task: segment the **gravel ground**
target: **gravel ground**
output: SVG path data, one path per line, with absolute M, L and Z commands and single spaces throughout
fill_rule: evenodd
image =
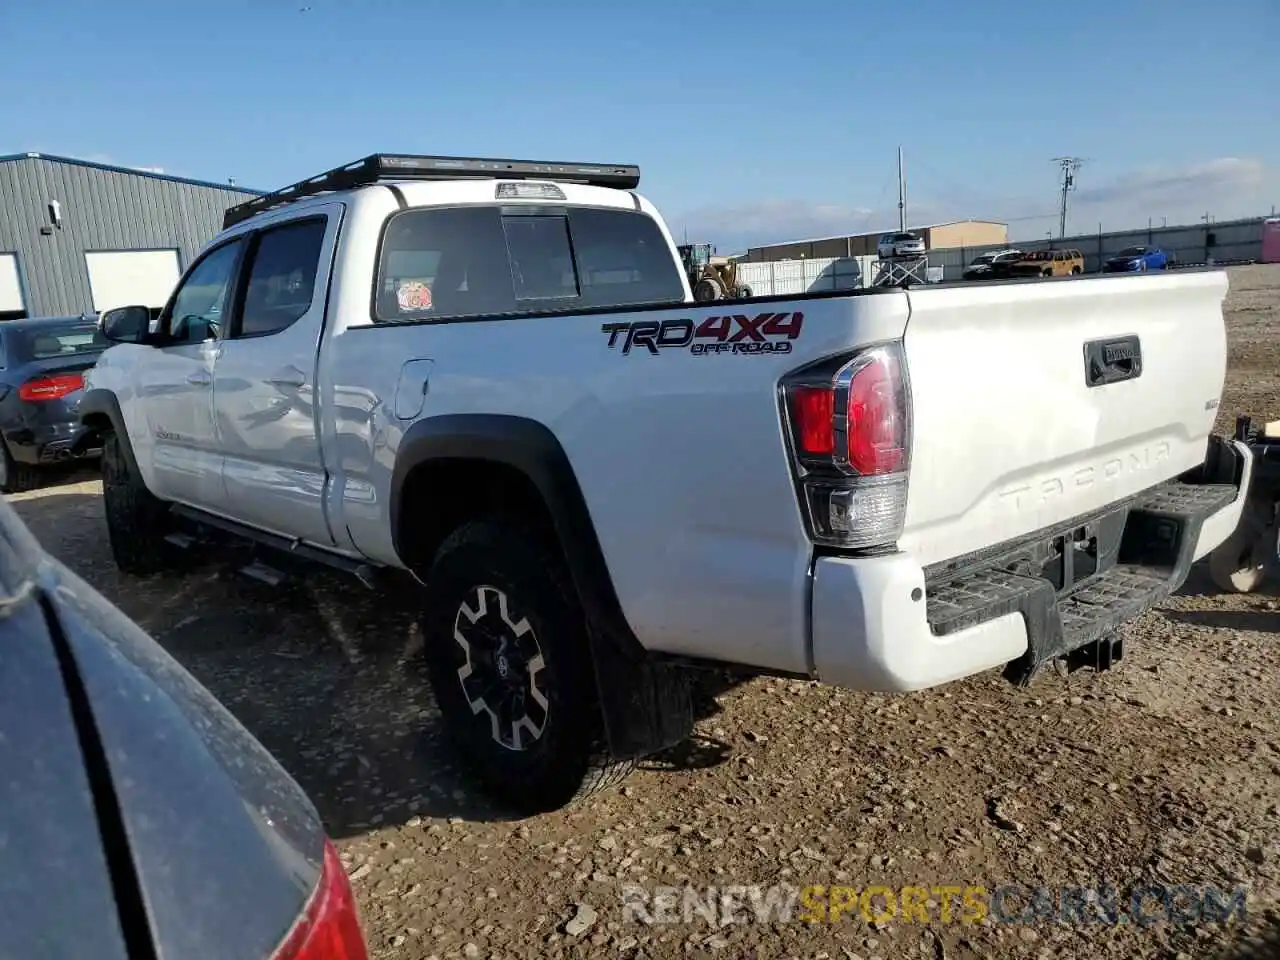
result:
M 42 542 L 150 631 L 245 722 L 311 793 L 348 863 L 374 958 L 574 956 L 892 958 L 1211 957 L 1280 922 L 1280 726 L 1276 715 L 1280 584 L 1248 597 L 1219 595 L 1199 568 L 1179 596 L 1128 627 L 1125 660 L 1108 674 L 1045 675 L 1021 692 L 988 675 L 906 698 L 866 695 L 799 682 L 760 679 L 723 691 L 691 743 L 647 764 L 620 789 L 573 810 L 516 822 L 485 801 L 456 771 L 437 736 L 437 712 L 413 659 L 412 593 L 387 601 L 327 572 L 296 587 L 271 590 L 211 562 L 180 576 L 141 582 L 118 574 L 110 562 L 95 473 L 81 470 L 11 500 Z M 958 896 L 946 922 L 938 891 L 915 918 L 870 922 L 856 908 L 829 922 L 770 922 L 646 924 L 624 914 L 621 889 L 625 886 L 793 885 L 918 887 L 1114 887 L 1123 907 L 1143 884 L 1247 889 L 1247 917 L 1226 923 L 965 922 Z M 1229 431 L 1238 412 L 1280 419 L 1280 266 L 1232 268 L 1228 315 L 1232 361 L 1219 428 Z M 1011 896 L 1005 912 L 1019 912 L 1026 901 Z

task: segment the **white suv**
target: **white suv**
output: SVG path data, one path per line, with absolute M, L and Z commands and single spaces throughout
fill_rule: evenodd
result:
M 924 240 L 909 232 L 886 233 L 880 237 L 877 250 L 878 256 L 882 260 L 917 258 L 925 256 L 926 248 Z

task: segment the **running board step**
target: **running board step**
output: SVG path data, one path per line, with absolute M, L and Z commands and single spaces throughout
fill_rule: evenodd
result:
M 244 575 L 273 587 L 279 587 L 287 578 L 283 572 L 260 562 L 255 561 L 238 569 Z
M 183 505 L 175 505 L 170 509 L 173 515 L 197 527 L 218 530 L 271 549 L 286 557 L 312 561 L 354 576 L 369 589 L 376 589 L 385 568 L 334 553 L 257 529 Z M 266 564 L 255 560 L 240 571 L 264 582 L 277 584 L 285 579 L 285 574 Z M 183 533 L 170 534 L 186 541 L 188 546 L 198 543 L 200 538 Z M 274 581 L 257 575 L 263 571 L 270 571 L 275 577 Z M 256 573 L 247 573 L 252 568 Z

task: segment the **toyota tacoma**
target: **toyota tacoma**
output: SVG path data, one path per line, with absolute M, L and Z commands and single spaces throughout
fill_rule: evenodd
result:
M 111 346 L 87 375 L 79 408 L 84 442 L 101 446 L 105 512 L 113 556 L 122 570 L 142 576 L 165 568 L 181 548 L 227 535 L 258 550 L 257 573 L 301 558 L 350 572 L 374 589 L 418 590 L 426 667 L 452 742 L 497 796 L 527 809 L 554 809 L 616 780 L 640 758 L 687 738 L 695 719 L 692 676 L 708 666 L 815 680 L 864 690 L 916 691 L 996 668 L 1021 685 L 1048 664 L 1108 668 L 1123 651 L 1116 628 L 1167 596 L 1238 523 L 1252 463 L 1247 445 L 1211 434 L 1226 370 L 1223 271 L 877 288 L 695 304 L 667 225 L 637 189 L 638 167 L 377 154 L 235 206 L 154 319 L 143 306 L 106 310 L 100 321 Z

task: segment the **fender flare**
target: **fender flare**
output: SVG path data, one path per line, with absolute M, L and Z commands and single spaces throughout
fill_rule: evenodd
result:
M 430 460 L 465 459 L 497 462 L 517 469 L 533 483 L 548 508 L 575 588 L 591 621 L 627 638 L 634 646 L 633 653 L 643 655 L 643 649 L 624 616 L 590 514 L 568 456 L 552 431 L 537 421 L 513 415 L 481 414 L 447 414 L 419 420 L 407 430 L 398 446 L 391 484 L 389 513 L 393 546 L 401 556 L 400 526 L 402 490 L 412 470 Z
M 103 417 L 109 421 L 117 438 L 131 474 L 136 477 L 142 477 L 132 446 L 118 399 L 111 390 L 96 388 L 83 393 L 76 412 L 80 427 L 71 449 L 81 449 L 91 439 L 101 434 L 100 428 L 90 421 Z
M 416 467 L 437 459 L 468 459 L 500 463 L 519 470 L 534 484 L 547 508 L 573 584 L 588 621 L 591 650 L 610 749 L 616 759 L 638 758 L 686 739 L 693 726 L 693 709 L 686 672 L 644 649 L 627 620 L 613 584 L 591 516 L 568 456 L 553 431 L 537 421 L 514 415 L 482 414 L 446 414 L 419 420 L 407 430 L 398 446 L 390 489 L 389 514 L 393 547 L 400 556 L 401 496 L 409 476 Z

